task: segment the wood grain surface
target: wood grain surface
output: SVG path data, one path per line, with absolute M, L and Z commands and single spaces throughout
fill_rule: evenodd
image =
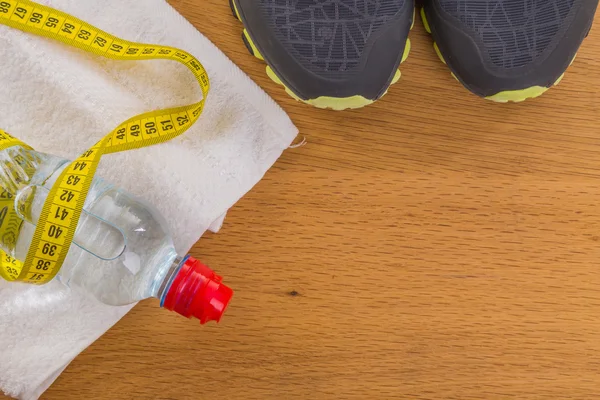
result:
M 260 183 L 231 210 L 221 233 L 204 237 L 192 252 L 224 275 L 237 294 L 221 324 L 203 327 L 160 309 L 155 301 L 143 302 L 74 361 L 42 398 L 51 400 L 90 399 L 597 399 L 600 395 L 600 132 L 600 30 L 593 30 L 561 85 L 540 98 L 520 104 L 501 105 L 481 100 L 461 87 L 437 58 L 419 20 L 411 34 L 414 48 L 402 69 L 403 77 L 383 100 L 368 108 L 340 113 L 320 110 L 295 102 L 265 76 L 264 64 L 248 55 L 240 39 L 241 25 L 232 18 L 226 0 L 171 0 L 174 6 L 283 106 L 308 141 L 304 147 L 288 150 Z

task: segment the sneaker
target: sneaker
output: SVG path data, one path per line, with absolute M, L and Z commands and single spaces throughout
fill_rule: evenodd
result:
M 425 29 L 433 36 L 435 50 L 442 61 L 447 64 L 453 74 L 467 89 L 480 96 L 497 102 L 520 101 L 538 96 L 560 82 L 567 67 L 572 63 L 581 44 L 591 27 L 598 0 L 425 0 L 421 13 Z
M 372 103 L 385 95 L 390 85 L 396 83 L 400 77 L 399 64 L 407 58 L 410 49 L 409 32 L 414 20 L 414 0 L 230 0 L 232 12 L 244 25 L 243 40 L 251 54 L 267 63 L 266 71 L 270 78 L 284 87 L 288 94 L 299 100 L 317 107 L 339 110 L 362 107 Z

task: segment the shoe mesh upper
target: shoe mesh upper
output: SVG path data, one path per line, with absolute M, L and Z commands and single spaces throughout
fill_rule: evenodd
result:
M 494 65 L 507 69 L 522 67 L 533 62 L 547 49 L 561 39 L 564 25 L 570 12 L 582 0 L 438 0 L 443 10 L 447 13 L 458 19 L 469 29 L 477 34 L 484 45 Z
M 368 39 L 401 10 L 407 0 L 257 0 L 271 27 L 287 50 L 307 69 L 321 76 L 336 75 L 343 71 L 352 71 L 359 65 Z

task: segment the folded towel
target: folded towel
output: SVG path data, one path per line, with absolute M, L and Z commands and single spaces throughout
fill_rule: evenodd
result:
M 183 255 L 207 229 L 218 230 L 227 210 L 258 181 L 296 136 L 297 130 L 283 111 L 221 52 L 163 0 L 102 0 L 41 0 L 40 2 L 70 13 L 122 38 L 140 42 L 165 44 L 187 50 L 199 59 L 207 69 L 212 86 L 204 113 L 198 122 L 183 136 L 158 146 L 105 156 L 97 174 L 155 205 L 169 222 L 178 251 Z M 168 106 L 184 105 L 198 99 L 200 93 L 192 75 L 178 63 L 167 61 L 112 61 L 0 25 L 0 127 L 39 150 L 72 159 L 124 120 L 139 113 Z M 111 307 L 100 304 L 77 289 L 69 289 L 54 281 L 42 287 L 0 282 L 0 388 L 8 395 L 24 399 L 37 399 L 72 359 L 128 312 L 130 307 Z

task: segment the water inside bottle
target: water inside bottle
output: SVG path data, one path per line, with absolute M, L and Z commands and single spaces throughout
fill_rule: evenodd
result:
M 118 227 L 111 223 L 86 210 L 82 210 L 81 218 L 72 243 L 83 250 L 105 261 L 113 260 L 121 256 L 126 251 L 127 239 L 125 233 Z M 41 185 L 32 185 L 19 190 L 15 199 L 15 209 L 23 221 L 29 224 L 36 226 L 33 215 L 39 216 L 50 190 L 46 187 Z M 56 210 L 56 217 L 60 218 L 61 209 Z M 78 234 L 82 232 L 86 232 L 86 235 Z M 94 236 L 93 233 L 99 233 Z

